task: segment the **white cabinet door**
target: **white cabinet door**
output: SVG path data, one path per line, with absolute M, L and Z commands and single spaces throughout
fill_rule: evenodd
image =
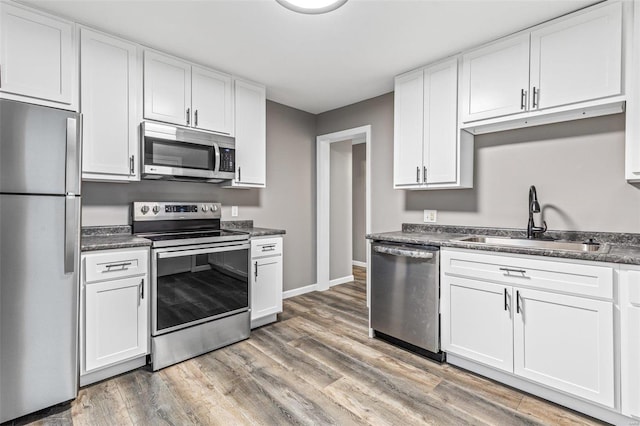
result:
M 144 54 L 144 118 L 182 125 L 190 125 L 192 120 L 191 101 L 191 64 L 147 50 Z
M 83 115 L 83 179 L 130 180 L 137 178 L 138 170 L 136 163 L 138 149 L 137 116 L 137 49 L 136 45 L 83 28 L 81 28 L 81 101 L 80 110 Z
M 146 280 L 142 277 L 134 277 L 87 284 L 85 290 L 86 297 L 85 312 L 85 369 L 89 371 L 147 353 L 147 320 L 148 314 L 147 305 L 148 289 Z
M 516 289 L 515 296 L 516 313 L 514 319 L 514 373 L 518 375 L 548 386 L 601 404 L 613 408 L 615 404 L 614 397 L 614 384 L 613 303 L 609 302 L 525 289 Z
M 442 350 L 509 372 L 513 372 L 513 338 L 511 313 L 513 308 L 511 288 L 500 285 L 445 275 L 443 279 L 441 300 L 442 328 Z
M 529 84 L 529 34 L 527 33 L 494 43 L 490 45 L 468 53 L 463 56 L 462 75 L 462 107 L 461 114 L 463 122 L 467 122 L 518 113 L 526 110 L 526 101 Z
M 620 298 L 621 320 L 621 383 L 622 387 L 621 396 L 621 406 L 623 414 L 640 418 L 640 269 L 629 267 L 620 269 Z
M 251 320 L 282 312 L 282 256 L 276 256 L 253 260 L 252 291 Z
M 236 178 L 233 183 L 234 186 L 259 187 L 266 187 L 266 91 L 264 86 L 236 79 L 235 84 L 235 128 L 236 150 Z
M 621 94 L 622 16 L 622 3 L 617 2 L 544 27 L 531 33 L 531 109 L 540 109 L 607 97 Z
M 423 147 L 424 83 L 423 70 L 422 69 L 395 78 L 394 109 L 394 183 L 396 187 L 420 185 L 423 181 Z
M 229 135 L 233 134 L 233 107 L 232 84 L 231 76 L 213 71 L 192 66 L 192 91 L 193 127 Z
M 455 183 L 457 179 L 458 156 L 457 128 L 457 58 L 428 69 L 424 70 L 424 133 L 423 164 L 427 175 L 423 177 L 428 184 L 439 183 Z
M 74 51 L 73 42 L 74 24 L 51 16 L 31 11 L 3 2 L 0 6 L 0 91 L 63 104 L 62 108 L 69 108 L 73 103 Z

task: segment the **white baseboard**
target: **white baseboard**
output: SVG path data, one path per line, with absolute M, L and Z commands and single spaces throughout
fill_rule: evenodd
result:
M 354 281 L 354 277 L 353 275 L 349 275 L 347 276 L 331 280 L 329 284 L 330 288 L 331 287 L 349 282 Z
M 289 290 L 283 292 L 283 299 L 286 299 L 300 295 L 312 292 L 317 290 L 317 284 L 312 284 L 310 285 Z
M 359 266 L 357 267 L 367 268 L 367 264 L 368 263 L 364 262 L 353 260 L 352 263 L 353 266 Z

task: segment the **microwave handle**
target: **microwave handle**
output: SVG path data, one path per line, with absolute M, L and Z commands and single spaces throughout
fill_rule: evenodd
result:
M 214 143 L 213 146 L 214 149 L 212 161 L 213 163 L 213 170 L 214 172 L 218 172 L 220 171 L 221 161 L 221 157 L 219 147 L 217 143 Z

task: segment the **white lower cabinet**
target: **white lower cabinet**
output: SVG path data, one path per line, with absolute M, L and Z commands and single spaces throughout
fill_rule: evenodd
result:
M 145 364 L 149 346 L 149 311 L 148 248 L 141 249 L 107 250 L 82 254 L 83 273 L 81 295 L 81 385 L 85 385 L 129 370 Z
M 621 359 L 622 413 L 628 416 L 640 417 L 640 267 L 626 266 L 621 268 L 620 275 L 620 282 L 621 340 Z
M 610 407 L 614 407 L 614 355 L 613 332 L 613 302 L 603 301 L 528 289 L 519 289 L 515 291 L 516 305 L 516 314 L 514 320 L 514 374 L 531 380 Z
M 513 339 L 511 313 L 506 304 L 511 297 L 509 289 L 502 285 L 458 277 L 449 277 L 445 287 L 447 293 L 442 296 L 443 308 L 442 347 L 447 351 L 456 353 L 505 371 L 513 371 Z M 505 303 L 505 293 L 507 299 Z
M 275 321 L 278 313 L 282 312 L 283 273 L 282 250 L 282 237 L 253 239 L 251 242 L 252 248 L 251 252 L 252 260 L 251 293 L 251 324 L 253 328 Z
M 616 376 L 615 367 L 613 282 L 614 271 L 613 267 L 563 259 L 548 260 L 533 256 L 489 254 L 484 251 L 442 250 L 441 278 L 442 347 L 445 352 L 506 373 L 508 377 L 522 379 L 549 389 L 614 409 L 616 408 Z

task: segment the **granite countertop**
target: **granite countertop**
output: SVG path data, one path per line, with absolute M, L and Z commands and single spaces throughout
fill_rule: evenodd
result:
M 584 241 L 591 238 L 602 245 L 600 250 L 596 252 L 580 252 L 564 250 L 494 245 L 458 241 L 457 239 L 471 235 L 488 235 L 518 238 L 525 238 L 524 230 L 496 228 L 460 227 L 433 225 L 411 224 L 402 224 L 402 231 L 368 234 L 367 239 L 393 242 L 488 251 L 564 258 L 614 263 L 640 265 L 640 234 L 558 231 L 547 231 L 548 236 L 558 239 L 573 241 Z
M 139 237 L 132 235 L 131 226 L 127 225 L 119 225 L 115 226 L 91 226 L 82 228 L 81 245 L 81 251 L 85 252 L 90 251 L 150 246 L 152 242 L 148 239 Z M 223 229 L 236 230 L 249 233 L 251 237 L 257 237 L 286 234 L 285 230 L 255 227 L 253 225 L 253 221 L 226 221 L 221 223 Z
M 286 230 L 271 228 L 253 227 L 253 220 L 244 220 L 242 221 L 222 221 L 221 224 L 222 229 L 235 230 L 249 233 L 251 237 L 256 237 L 276 235 L 281 235 L 286 234 Z
M 131 234 L 131 227 L 127 225 L 121 226 L 95 226 L 82 228 L 81 243 L 81 252 L 124 248 L 141 247 L 151 246 L 152 241 L 147 239 L 138 237 Z

